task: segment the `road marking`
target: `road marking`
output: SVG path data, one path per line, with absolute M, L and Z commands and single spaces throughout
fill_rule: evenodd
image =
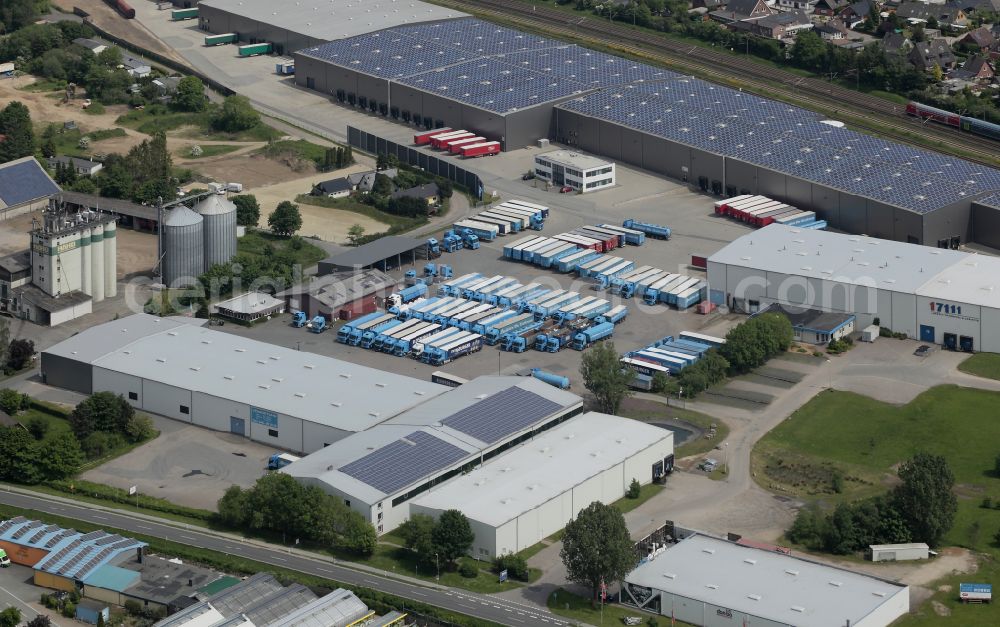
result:
M 285 559 L 280 557 L 275 556 L 271 559 L 284 562 L 288 560 Z
M 109 520 L 107 519 L 109 518 L 97 515 L 96 515 L 91 516 L 96 519 L 105 520 Z
M 148 530 L 152 530 L 152 528 L 147 526 L 139 525 L 137 525 L 138 528 Z
M 427 597 L 427 595 L 413 590 L 411 590 L 410 593 L 416 596 Z
M 334 572 L 332 570 L 320 567 L 317 567 L 317 570 L 321 570 L 319 571 L 330 573 Z
M 181 534 L 180 537 L 190 540 L 197 540 L 194 537 Z

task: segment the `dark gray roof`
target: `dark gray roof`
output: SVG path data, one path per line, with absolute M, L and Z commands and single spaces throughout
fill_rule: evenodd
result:
M 437 196 L 439 193 L 439 189 L 436 183 L 430 183 L 407 189 L 398 190 L 391 195 L 394 198 L 410 197 L 415 198 L 427 198 L 431 196 Z
M 62 311 L 68 308 L 83 304 L 91 300 L 91 296 L 87 295 L 80 291 L 75 291 L 62 294 L 58 297 L 55 297 L 46 293 L 32 284 L 28 284 L 16 289 L 15 292 L 19 294 L 21 298 L 30 302 L 39 308 L 50 313 L 55 312 Z
M 126 200 L 116 199 L 69 191 L 65 191 L 60 194 L 60 198 L 69 205 L 102 211 L 108 211 L 122 215 L 152 220 L 157 220 L 156 208 L 137 204 Z
M 89 50 L 94 50 L 100 47 L 107 47 L 107 44 L 91 39 L 86 38 L 77 38 L 72 41 L 72 43 L 85 48 Z
M 31 266 L 30 251 L 26 250 L 8 255 L 0 258 L 0 270 L 12 274 L 29 270 Z
M 96 165 L 102 167 L 102 163 L 93 159 L 87 159 L 65 155 L 60 155 L 49 158 L 49 163 L 53 168 L 56 163 L 70 164 L 79 169 L 86 169 L 91 168 Z
M 328 194 L 340 191 L 351 191 L 352 185 L 348 179 L 344 177 L 321 182 L 315 185 L 315 189 L 319 190 L 320 192 Z
M 387 236 L 366 244 L 349 250 L 319 262 L 321 269 L 324 265 L 345 268 L 351 268 L 356 267 L 363 268 L 403 253 L 407 253 L 418 248 L 425 246 L 425 241 L 403 236 Z
M 818 310 L 784 306 L 779 304 L 772 304 L 765 311 L 769 313 L 778 313 L 787 317 L 794 328 L 822 332 L 832 332 L 847 322 L 855 318 L 854 314 L 849 314 L 837 312 L 827 312 Z

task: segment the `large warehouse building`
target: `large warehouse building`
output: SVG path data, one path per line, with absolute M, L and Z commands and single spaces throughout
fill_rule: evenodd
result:
M 626 577 L 621 592 L 621 602 L 690 624 L 708 627 L 729 627 L 733 625 L 751 625 L 755 627 L 827 627 L 848 625 L 852 627 L 885 627 L 909 611 L 909 589 L 905 586 L 765 549 L 754 548 L 695 533 L 642 564 Z
M 553 428 L 479 468 L 435 488 L 414 500 L 410 506 L 410 514 L 426 514 L 436 518 L 447 509 L 460 509 L 468 518 L 476 537 L 470 550 L 474 558 L 488 560 L 499 555 L 520 552 L 561 529 L 581 511 L 595 501 L 611 503 L 624 497 L 633 479 L 644 485 L 663 478 L 672 469 L 674 454 L 672 431 L 626 418 L 591 412 Z
M 231 432 L 284 449 L 308 453 L 369 428 L 451 389 L 443 386 L 314 354 L 281 347 L 202 327 L 193 321 L 138 314 L 89 328 L 41 353 L 41 375 L 44 383 L 85 393 L 109 391 L 123 396 L 138 409 L 220 431 Z
M 713 300 L 745 313 L 754 313 L 773 303 L 856 315 L 859 329 L 873 323 L 877 317 L 880 325 L 923 341 L 961 350 L 1000 352 L 1000 258 L 902 243 L 868 237 L 797 228 L 774 224 L 735 240 L 708 259 L 708 278 Z
M 480 377 L 367 430 L 324 448 L 281 470 L 304 483 L 321 487 L 324 491 L 342 498 L 347 505 L 367 518 L 380 533 L 391 531 L 409 517 L 411 500 L 432 487 L 581 412 L 583 399 L 532 378 Z
M 455 10 L 415 0 L 301 0 L 294 2 L 275 2 L 271 0 L 203 0 L 197 3 L 200 29 L 214 33 L 236 33 L 242 43 L 270 42 L 277 54 L 289 54 L 293 51 L 387 27 L 460 17 L 466 15 Z

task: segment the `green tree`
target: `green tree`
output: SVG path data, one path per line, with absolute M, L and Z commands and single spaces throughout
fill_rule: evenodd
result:
M 249 517 L 247 506 L 247 497 L 246 492 L 240 486 L 232 485 L 225 491 L 223 496 L 219 500 L 217 504 L 218 513 L 221 520 L 229 526 L 239 528 L 245 525 Z
M 511 553 L 505 553 L 494 558 L 493 569 L 497 574 L 506 569 L 509 577 L 522 581 L 528 581 L 530 578 L 530 571 L 526 559 L 519 554 Z
M 563 538 L 563 545 L 560 555 L 567 569 L 567 579 L 591 589 L 593 601 L 597 601 L 602 583 L 610 587 L 623 579 L 626 573 L 634 567 L 637 561 L 632 542 L 622 514 L 617 508 L 595 501 L 579 513 L 576 518 L 567 524 Z
M 39 614 L 26 623 L 27 627 L 51 627 L 52 624 L 50 618 L 46 615 Z M 104 627 L 103 622 L 103 615 L 99 615 L 98 627 Z
M 364 237 L 365 230 L 363 226 L 359 224 L 354 224 L 348 229 L 347 237 L 350 245 L 355 246 L 359 245 L 360 241 Z
M 0 163 L 32 155 L 35 150 L 35 140 L 29 109 L 22 103 L 15 99 L 0 111 L 0 133 L 4 138 L 0 143 Z
M 30 398 L 26 395 L 8 388 L 0 389 L 0 409 L 9 415 L 14 416 L 20 411 L 27 408 Z
M 638 499 L 641 493 L 641 487 L 637 479 L 633 478 L 630 483 L 628 489 L 626 493 L 627 498 L 632 499 Z
M 99 64 L 112 69 L 117 68 L 123 63 L 123 54 L 121 48 L 114 45 L 110 45 L 100 52 L 97 56 L 97 60 Z
M 232 202 L 237 206 L 237 224 L 244 226 L 255 227 L 258 225 L 260 217 L 260 206 L 255 196 L 250 194 L 242 194 L 231 198 Z
M 260 123 L 259 113 L 253 108 L 249 100 L 243 95 L 233 95 L 225 98 L 223 104 L 214 117 L 212 122 L 214 127 L 225 132 L 235 133 L 251 129 Z
M 27 431 L 18 427 L 0 427 L 0 479 L 27 484 L 34 484 L 39 482 L 42 478 L 37 465 L 39 445 Z
M 798 34 L 789 52 L 790 57 L 794 64 L 801 68 L 813 71 L 825 71 L 824 62 L 827 56 L 827 45 L 818 34 L 813 31 L 805 31 Z
M 32 340 L 20 339 L 16 339 L 10 342 L 7 353 L 6 367 L 11 370 L 16 371 L 23 369 L 30 361 L 34 355 L 35 351 L 34 343 Z
M 20 610 L 12 606 L 0 611 L 0 627 L 17 627 L 21 621 L 21 614 Z
M 616 414 L 622 401 L 632 394 L 630 387 L 633 377 L 632 373 L 622 368 L 619 355 L 612 342 L 602 342 L 584 353 L 582 361 L 581 370 L 585 386 L 594 396 L 598 404 L 600 411 L 610 414 Z
M 94 432 L 123 433 L 129 421 L 134 415 L 134 408 L 120 395 L 116 395 L 111 392 L 97 392 L 78 404 L 70 414 L 69 421 L 74 432 L 81 440 Z
M 291 236 L 302 227 L 302 218 L 298 206 L 290 201 L 282 201 L 271 214 L 268 218 L 268 224 L 272 231 L 278 235 Z
M 371 193 L 377 196 L 387 196 L 393 192 L 393 184 L 391 179 L 385 175 L 380 173 L 376 175 L 372 188 Z
M 343 547 L 360 555 L 369 556 L 373 554 L 377 545 L 377 533 L 374 527 L 362 515 L 352 511 L 348 515 L 341 531 Z
M 414 514 L 399 527 L 399 534 L 403 537 L 406 547 L 415 552 L 420 559 L 425 562 L 433 559 L 434 546 L 432 537 L 436 523 L 432 517 L 422 514 Z
M 6 0 L 0 4 L 0 25 L 4 34 L 8 34 L 30 25 L 39 19 L 38 6 L 39 3 L 35 0 Z
M 914 540 L 927 543 L 932 546 L 937 546 L 953 525 L 957 508 L 957 499 L 953 491 L 955 480 L 954 475 L 944 457 L 920 452 L 902 465 L 898 473 L 902 483 L 893 490 L 892 500 L 901 517 L 910 530 Z
M 205 108 L 207 101 L 204 91 L 204 86 L 201 80 L 194 76 L 185 76 L 178 83 L 176 92 L 171 101 L 171 105 L 175 108 L 184 111 L 196 112 L 201 111 Z
M 95 182 L 89 177 L 81 177 L 71 185 L 70 189 L 75 192 L 94 195 L 99 191 Z
M 73 475 L 77 472 L 84 459 L 79 442 L 75 436 L 71 433 L 64 431 L 55 434 L 42 442 L 39 448 L 38 464 L 40 473 L 45 479 L 52 480 L 64 479 Z
M 134 443 L 144 441 L 155 436 L 156 432 L 152 420 L 147 416 L 138 414 L 134 414 L 126 420 L 124 431 L 129 440 Z
M 442 512 L 432 531 L 432 542 L 440 558 L 447 563 L 451 563 L 467 553 L 471 547 L 475 538 L 467 517 L 459 510 L 451 509 Z

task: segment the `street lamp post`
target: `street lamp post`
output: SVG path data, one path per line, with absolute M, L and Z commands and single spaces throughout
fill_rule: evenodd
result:
M 438 582 L 440 579 L 440 573 L 438 557 L 438 553 L 435 553 L 435 563 L 437 572 L 436 579 Z

